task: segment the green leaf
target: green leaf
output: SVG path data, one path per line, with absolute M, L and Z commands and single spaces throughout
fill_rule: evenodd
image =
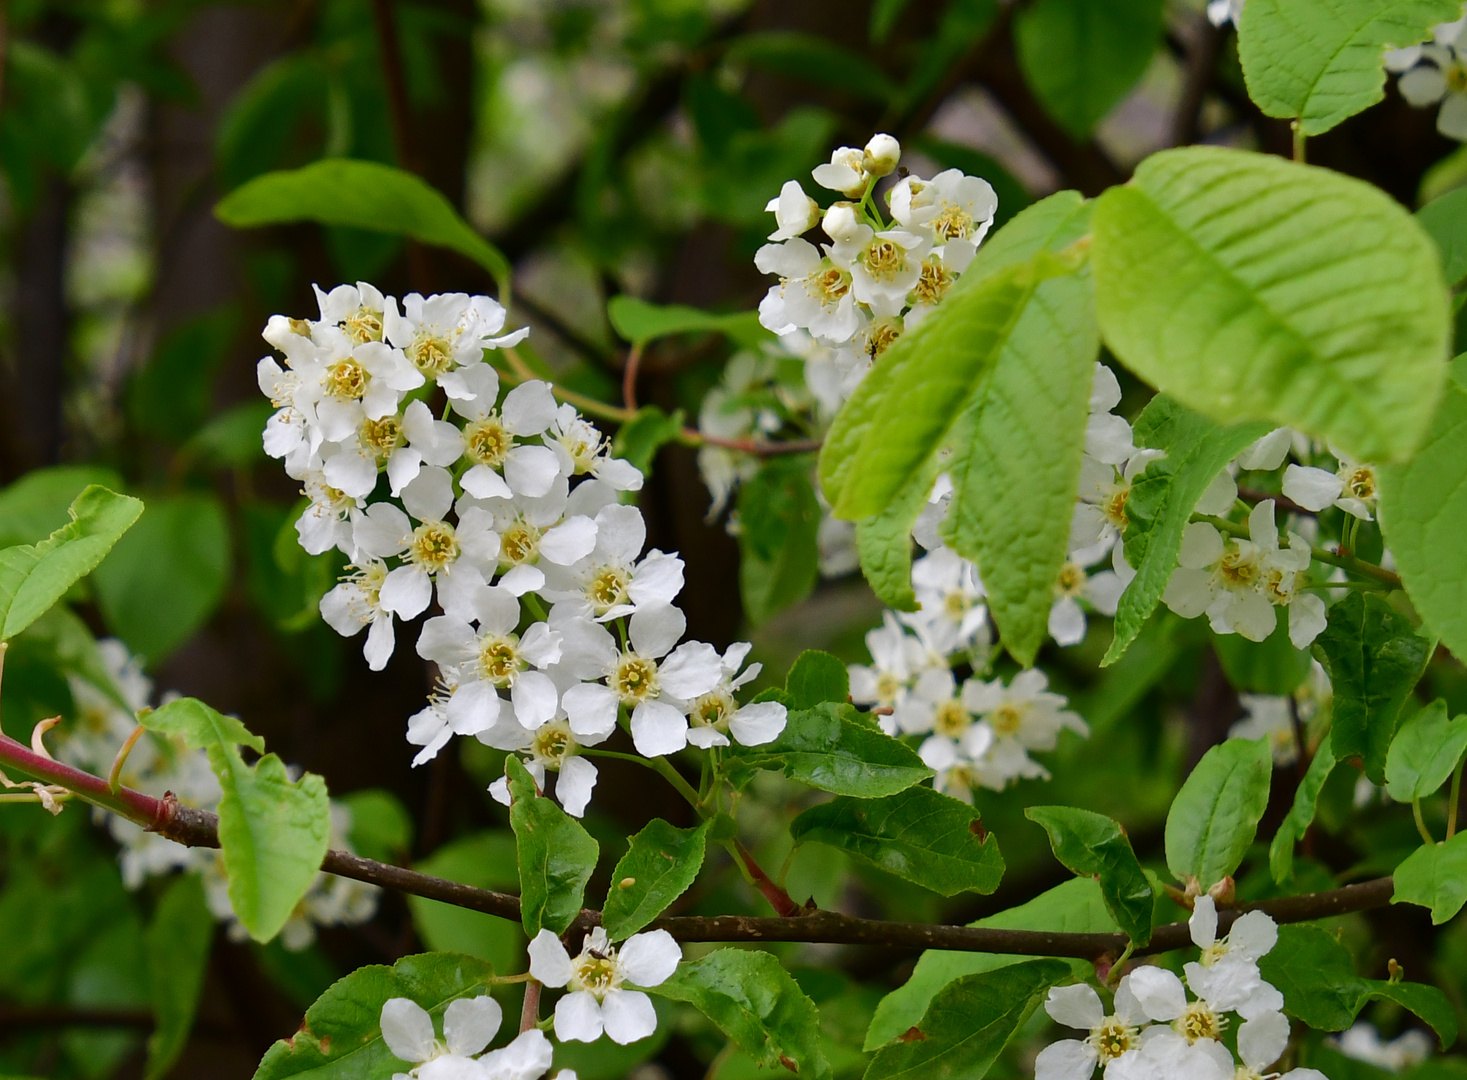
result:
M 881 69 L 863 56 L 824 37 L 793 31 L 765 31 L 742 35 L 731 42 L 725 55 L 730 61 L 764 69 L 791 78 L 825 87 L 880 104 L 886 104 L 896 92 L 896 87 Z
M 372 161 L 335 158 L 319 161 L 299 169 L 271 172 L 251 180 L 229 193 L 215 206 L 215 214 L 225 225 L 240 228 L 306 221 L 406 236 L 426 244 L 448 248 L 479 264 L 495 278 L 502 300 L 509 297 L 510 266 L 502 253 L 476 233 L 442 194 L 411 173 Z
M 1444 381 L 1451 326 L 1446 289 L 1435 247 L 1407 212 L 1380 189 L 1334 172 L 1259 154 L 1220 148 L 1193 147 L 1157 153 L 1141 164 L 1130 183 L 1107 190 L 1096 203 L 1091 254 L 1098 314 L 1105 343 L 1126 365 L 1157 388 L 1222 423 L 1253 419 L 1293 426 L 1338 445 L 1361 459 L 1379 461 L 1407 457 L 1424 436 Z
M 270 402 L 262 400 L 246 402 L 226 410 L 211 418 L 194 432 L 182 449 L 183 454 L 206 465 L 221 468 L 247 468 L 265 459 L 261 434 L 274 409 Z
M 1461 11 L 1457 0 L 1263 0 L 1245 7 L 1238 30 L 1238 51 L 1250 97 L 1268 117 L 1299 118 L 1303 135 L 1319 135 L 1384 98 L 1384 52 L 1429 40 L 1433 26 L 1459 18 Z
M 1309 1027 L 1326 1031 L 1342 1031 L 1352 1026 L 1360 1010 L 1371 1000 L 1390 1000 L 1415 1013 L 1435 1030 L 1444 1049 L 1457 1039 L 1456 1013 L 1439 989 L 1421 984 L 1365 979 L 1356 975 L 1350 953 L 1331 933 L 1317 926 L 1289 925 L 1280 927 L 1277 945 L 1258 962 L 1262 977 L 1283 992 L 1286 1011 Z
M 960 554 L 982 567 L 988 606 L 1007 650 L 1024 666 L 1031 665 L 1045 637 L 1057 579 L 1066 560 L 1085 440 L 1086 419 L 1099 343 L 1089 274 L 1061 276 L 1041 283 L 997 356 L 966 439 L 954 442 L 952 503 L 942 526 L 944 539 Z M 1023 211 L 985 245 L 964 275 L 1001 273 L 1045 252 L 1057 253 L 1079 239 L 1088 227 L 1090 207 L 1076 192 L 1061 192 Z
M 1437 245 L 1440 253 L 1445 277 L 1449 285 L 1455 287 L 1467 277 L 1467 188 L 1458 188 L 1430 201 L 1416 212 L 1416 220 Z
M 0 642 L 13 638 L 51 608 L 76 582 L 94 570 L 143 511 L 142 501 L 93 485 L 83 490 L 70 505 L 70 521 L 37 544 L 16 546 L 0 550 Z
M 845 664 L 831 654 L 817 650 L 806 650 L 799 655 L 789 671 L 785 686 L 787 707 L 796 710 L 813 708 L 825 702 L 845 703 L 850 695 L 849 678 Z
M 118 491 L 123 486 L 122 477 L 112 470 L 96 465 L 60 465 L 31 470 L 0 491 L 0 548 L 21 544 L 33 544 L 43 540 L 69 522 L 69 506 L 83 489 L 93 484 Z
M 1124 534 L 1126 558 L 1137 574 L 1122 594 L 1116 614 L 1114 638 L 1102 662 L 1110 665 L 1123 655 L 1155 609 L 1176 566 L 1184 531 L 1207 488 L 1231 459 L 1268 430 L 1262 425 L 1244 425 L 1222 428 L 1161 393 L 1148 402 L 1132 429 L 1137 446 L 1164 450 L 1165 456 L 1151 463 L 1133 480 L 1125 506 L 1127 521 Z
M 889 506 L 879 514 L 859 521 L 856 530 L 857 549 L 862 573 L 878 598 L 889 606 L 901 611 L 917 611 L 918 605 L 911 581 L 912 565 L 912 529 L 929 500 L 936 478 L 945 466 L 945 455 L 940 448 L 897 494 Z M 954 427 L 954 442 L 958 442 L 957 432 L 969 425 L 961 418 Z
M 1433 795 L 1452 773 L 1467 747 L 1467 715 L 1448 720 L 1446 702 L 1439 699 L 1416 713 L 1402 725 L 1391 743 L 1386 762 L 1385 775 L 1388 793 L 1396 802 L 1407 803 Z
M 506 757 L 505 771 L 512 800 L 510 818 L 518 846 L 522 925 L 531 939 L 544 927 L 558 934 L 564 932 L 581 910 L 586 885 L 595 869 L 600 846 L 580 824 L 549 799 L 539 795 L 535 782 L 516 755 Z
M 803 455 L 767 462 L 756 475 L 740 485 L 737 502 L 741 529 L 739 535 L 740 554 L 739 581 L 745 616 L 752 625 L 760 625 L 775 614 L 807 597 L 818 579 L 819 553 L 817 538 L 821 512 L 810 477 L 808 461 Z
M 274 1044 L 263 1058 L 253 1080 L 284 1080 L 308 1075 L 313 1080 L 386 1080 L 403 1071 L 405 1063 L 393 1055 L 381 1037 L 380 1018 L 383 1005 L 394 997 L 408 998 L 429 1012 L 435 1020 L 435 1033 L 442 1033 L 443 1013 L 453 1000 L 486 994 L 493 969 L 478 959 L 450 953 L 431 953 L 405 957 L 392 966 L 374 965 L 362 967 L 332 985 L 307 1011 L 299 1032 Z
M 783 771 L 785 775 L 807 785 L 839 795 L 873 798 L 896 794 L 934 775 L 912 748 L 858 718 L 858 711 L 849 704 L 824 703 L 814 708 L 790 712 L 784 732 L 772 743 L 750 748 L 733 747 L 725 751 L 725 759 L 737 773 L 760 769 Z
M 1025 816 L 1045 828 L 1056 858 L 1073 873 L 1097 878 L 1108 910 L 1119 926 L 1137 946 L 1145 946 L 1150 940 L 1155 899 L 1151 884 L 1136 858 L 1130 842 L 1118 823 L 1108 817 L 1078 808 L 1059 806 L 1039 806 L 1026 808 Z
M 832 1073 L 820 1046 L 818 1014 L 814 1005 L 775 956 L 765 952 L 727 948 L 714 951 L 698 961 L 682 963 L 669 979 L 649 991 L 659 996 L 693 1005 L 744 1051 L 753 1056 L 764 1068 L 787 1070 L 820 1080 Z
M 743 311 L 719 314 L 684 305 L 660 305 L 623 294 L 611 298 L 607 304 L 607 316 L 617 334 L 634 345 L 644 345 L 659 338 L 688 333 L 718 333 L 727 335 L 737 343 L 746 346 L 769 340 L 772 335 L 759 324 L 757 312 Z
M 526 962 L 525 941 L 520 925 L 499 917 L 416 896 L 407 897 L 414 928 L 430 950 L 463 953 L 490 962 L 496 971 L 506 974 L 522 970 Z M 412 865 L 420 872 L 470 886 L 499 891 L 516 891 L 519 884 L 515 837 L 501 828 L 470 834 L 437 848 L 430 856 Z
M 980 837 L 979 813 L 968 804 L 923 786 L 916 786 L 889 797 L 874 799 L 842 797 L 802 812 L 789 826 L 795 844 L 817 841 L 853 854 L 886 872 L 946 897 L 966 892 L 990 894 L 998 887 L 1005 867 L 996 839 L 991 833 Z
M 119 542 L 111 557 L 98 570 L 95 581 L 99 603 L 110 630 L 136 652 L 155 662 L 175 650 L 208 621 L 222 600 L 230 582 L 232 542 L 224 509 L 218 498 L 211 494 L 189 494 L 152 499 L 135 528 Z
M 176 876 L 160 897 L 144 937 L 155 1025 L 147 1044 L 146 1080 L 158 1080 L 168 1074 L 187 1043 L 203 987 L 204 975 L 213 940 L 215 921 L 207 903 L 199 874 Z
M 1041 280 L 1070 271 L 1051 257 L 1044 256 L 983 276 L 965 273 L 938 309 L 893 343 L 836 416 L 821 451 L 819 476 L 837 517 L 855 521 L 882 513 L 925 464 L 986 380 Z
M 1460 540 L 1467 532 L 1467 357 L 1459 357 L 1426 441 L 1411 461 L 1380 469 L 1380 525 L 1410 599 L 1425 623 L 1457 657 L 1467 656 L 1467 547 Z
M 1283 884 L 1293 879 L 1293 859 L 1294 845 L 1303 838 L 1314 819 L 1320 793 L 1338 761 L 1333 750 L 1331 735 L 1327 733 L 1318 746 L 1303 779 L 1296 789 L 1292 805 L 1270 844 L 1269 855 L 1270 871 L 1276 883 Z
M 1376 784 L 1384 783 L 1386 760 L 1401 706 L 1430 658 L 1431 644 L 1416 633 L 1411 621 L 1378 596 L 1353 593 L 1330 609 L 1326 628 L 1315 641 L 1315 650 L 1327 668 L 1333 688 L 1332 723 L 1333 746 L 1337 759 L 1362 758 L 1367 776 Z
M 1165 849 L 1168 868 L 1181 883 L 1195 877 L 1203 892 L 1237 869 L 1252 842 L 1268 802 L 1273 763 L 1267 740 L 1230 739 L 1206 752 L 1174 799 L 1165 826 Z
M 397 863 L 412 847 L 413 821 L 400 799 L 390 791 L 380 788 L 368 788 L 355 791 L 337 798 L 335 802 L 350 814 L 348 837 L 353 850 L 358 854 L 382 862 Z
M 939 990 L 959 977 L 1015 964 L 1035 958 L 1012 954 L 954 952 L 945 950 L 928 950 L 922 954 L 906 983 L 884 997 L 877 1006 L 866 1035 L 864 1049 L 871 1052 L 917 1025 Z M 1116 933 L 1119 929 L 1104 903 L 1098 882 L 1090 878 L 1075 878 L 1043 893 L 1032 900 L 968 925 L 983 928 L 1041 930 L 1068 933 Z M 1085 961 L 1070 961 L 1074 975 L 1083 978 L 1090 965 Z
M 649 473 L 653 459 L 661 447 L 677 439 L 681 432 L 684 416 L 683 410 L 675 410 L 670 416 L 652 404 L 640 408 L 632 419 L 621 425 L 613 439 L 612 448 L 613 454 L 630 462 L 645 475 Z
M 1043 1000 L 1051 986 L 1071 975 L 1070 965 L 1062 960 L 1033 960 L 959 978 L 939 991 L 911 1037 L 904 1036 L 878 1050 L 865 1075 L 865 1080 L 925 1080 L 936 1076 L 952 1080 L 982 1080 L 1000 1053 Z
M 1014 30 L 1019 63 L 1025 79 L 1048 114 L 1076 139 L 1085 140 L 1100 121 L 1129 93 L 1150 65 L 1162 35 L 1164 4 L 1161 0 L 1114 0 L 1100 5 L 1087 0 L 1040 0 L 1017 13 Z
M 183 740 L 192 749 L 208 749 L 212 747 L 242 745 L 262 754 L 265 748 L 264 738 L 251 733 L 239 719 L 220 713 L 198 699 L 190 698 L 177 698 L 140 717 L 140 723 L 144 728 L 162 735 Z
M 1396 868 L 1394 875 L 1395 890 L 1392 903 L 1410 903 L 1430 908 L 1434 925 L 1439 925 L 1453 918 L 1467 903 L 1467 832 L 1461 832 L 1446 842 L 1421 846 Z
M 661 819 L 655 819 L 630 838 L 628 850 L 615 867 L 602 913 L 602 925 L 612 940 L 619 941 L 647 926 L 691 886 L 703 864 L 709 821 L 705 820 L 695 828 L 679 829 Z

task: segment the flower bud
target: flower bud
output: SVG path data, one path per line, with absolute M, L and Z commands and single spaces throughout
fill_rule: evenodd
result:
M 852 202 L 838 201 L 825 212 L 822 227 L 832 240 L 839 242 L 854 239 L 859 229 L 860 221 L 856 213 L 856 207 Z
M 787 240 L 798 236 L 812 228 L 819 219 L 820 213 L 819 205 L 807 195 L 797 181 L 791 179 L 783 185 L 780 195 L 766 204 L 766 210 L 776 215 L 777 230 L 768 237 L 773 241 Z
M 898 140 L 888 134 L 878 133 L 869 140 L 864 149 L 863 156 L 863 168 L 866 173 L 878 177 L 888 175 L 895 170 L 900 160 L 901 150 Z

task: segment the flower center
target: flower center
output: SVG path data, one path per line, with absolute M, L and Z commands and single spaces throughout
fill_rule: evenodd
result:
M 1244 590 L 1252 587 L 1258 578 L 1258 568 L 1251 550 L 1245 551 L 1237 543 L 1230 543 L 1219 562 L 1218 573 L 1224 584 L 1231 588 Z
M 828 266 L 811 274 L 808 280 L 812 291 L 818 298 L 822 306 L 830 306 L 839 302 L 850 291 L 851 281 L 849 273 L 835 266 Z
M 592 575 L 585 588 L 585 594 L 593 609 L 598 614 L 602 614 L 614 607 L 627 602 L 630 574 L 625 568 L 609 565 L 599 569 Z
M 450 370 L 454 362 L 450 344 L 446 338 L 428 333 L 420 333 L 406 351 L 408 358 L 423 375 L 434 379 Z
M 1124 530 L 1128 521 L 1125 510 L 1130 491 L 1130 484 L 1122 482 L 1112 487 L 1100 504 L 1101 510 L 1106 520 L 1118 530 Z
M 328 395 L 342 401 L 359 400 L 365 393 L 368 376 L 361 364 L 353 358 L 349 357 L 332 364 L 327 368 L 324 389 Z
M 386 566 L 381 563 L 374 563 L 366 567 L 356 569 L 347 579 L 356 585 L 369 609 L 374 611 L 380 607 L 380 591 L 386 576 Z
M 866 351 L 872 360 L 877 359 L 902 334 L 903 326 L 898 318 L 885 318 L 874 323 L 867 332 Z
M 965 239 L 971 234 L 973 227 L 972 215 L 954 203 L 944 202 L 940 212 L 930 223 L 934 232 L 948 240 L 955 239 Z
M 1138 1033 L 1136 1029 L 1116 1017 L 1112 1016 L 1104 1019 L 1100 1025 L 1093 1029 L 1087 1041 L 1097 1050 L 1102 1063 L 1115 1059 L 1136 1046 Z
M 1229 947 L 1225 939 L 1213 944 L 1201 950 L 1200 961 L 1204 967 L 1210 967 L 1229 952 Z
M 1022 707 L 1013 703 L 1006 702 L 999 705 L 990 715 L 988 719 L 996 734 L 1002 736 L 1013 736 L 1017 734 L 1024 718 L 1024 711 Z
M 966 614 L 970 606 L 968 599 L 961 591 L 955 590 L 946 594 L 943 605 L 946 614 L 956 620 Z
M 938 704 L 934 710 L 933 727 L 937 734 L 953 738 L 957 737 L 971 724 L 971 718 L 958 699 L 949 699 Z
M 394 414 L 377 420 L 365 420 L 360 435 L 363 446 L 372 452 L 379 462 L 383 461 L 404 442 L 401 420 Z
M 878 281 L 892 281 L 907 268 L 906 250 L 891 240 L 878 238 L 866 247 L 860 257 L 860 262 L 872 278 Z
M 470 424 L 465 428 L 464 437 L 468 456 L 477 463 L 496 468 L 500 466 L 514 444 L 512 437 L 505 431 L 498 417 L 493 414 Z
M 591 951 L 576 961 L 576 968 L 572 981 L 572 989 L 588 991 L 600 1001 L 619 981 L 613 953 L 601 955 Z
M 380 342 L 383 338 L 383 313 L 362 306 L 346 317 L 341 325 L 354 344 L 362 344 L 368 342 Z
M 311 327 L 308 320 L 291 317 L 287 320 L 290 331 L 296 334 L 307 338 L 311 337 Z
M 541 534 L 538 528 L 522 519 L 518 519 L 501 535 L 501 560 L 508 564 L 517 565 L 533 561 L 538 555 L 538 544 Z
M 582 475 L 590 471 L 593 467 L 602 442 L 600 434 L 583 421 L 577 421 L 567 430 L 558 436 L 557 440 L 571 457 L 574 463 L 576 475 Z
M 1055 585 L 1057 596 L 1074 598 L 1080 596 L 1087 579 L 1084 569 L 1074 562 L 1066 562 L 1061 568 Z
M 1277 606 L 1288 606 L 1294 596 L 1294 575 L 1277 569 L 1271 569 L 1263 575 L 1263 591 L 1270 601 Z
M 1461 92 L 1467 89 L 1467 67 L 1459 63 L 1453 63 L 1446 69 L 1444 73 L 1449 90 L 1455 92 Z
M 1350 470 L 1345 478 L 1345 489 L 1352 497 L 1363 500 L 1368 500 L 1374 498 L 1376 494 L 1376 480 L 1373 468 L 1367 465 L 1357 466 Z
M 553 720 L 543 725 L 536 733 L 532 742 L 531 751 L 535 758 L 549 768 L 558 770 L 565 759 L 573 754 L 576 745 L 567 720 Z
M 730 694 L 721 690 L 716 690 L 697 699 L 694 703 L 689 719 L 696 725 L 722 728 L 726 728 L 726 723 L 736 710 L 736 706 Z
M 931 258 L 924 262 L 919 280 L 912 293 L 912 303 L 935 306 L 944 298 L 955 279 L 939 259 Z
M 1190 1043 L 1194 1044 L 1201 1039 L 1221 1040 L 1223 1030 L 1227 1025 L 1227 1018 L 1218 1016 L 1204 1001 L 1198 1000 L 1188 1004 L 1184 1012 L 1173 1024 L 1174 1029 Z
M 513 685 L 519 672 L 525 665 L 520 655 L 518 638 L 513 635 L 487 635 L 480 639 L 479 666 L 482 677 L 497 687 L 505 688 Z
M 875 687 L 878 701 L 889 704 L 894 702 L 902 687 L 902 681 L 895 675 L 889 672 L 882 672 L 877 675 Z
M 459 555 L 459 546 L 452 526 L 444 522 L 425 522 L 415 529 L 408 551 L 408 559 L 431 573 L 436 573 L 456 560 Z
M 633 707 L 643 701 L 657 696 L 659 687 L 658 670 L 655 661 L 629 652 L 622 655 L 615 668 L 611 680 L 611 687 L 618 695 L 623 704 Z

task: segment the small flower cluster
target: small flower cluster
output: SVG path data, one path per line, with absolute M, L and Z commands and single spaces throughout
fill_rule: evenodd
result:
M 409 998 L 390 998 L 381 1009 L 380 1024 L 383 1039 L 394 1056 L 413 1065 L 406 1073 L 395 1073 L 392 1080 L 540 1080 L 552 1066 L 553 1047 L 543 1032 L 534 1027 L 522 1033 L 501 1049 L 484 1052 L 502 1025 L 502 1007 L 491 997 L 483 995 L 451 1001 L 443 1014 L 443 1039 L 437 1039 L 431 1014 Z M 557 1074 L 557 1080 L 577 1080 L 574 1072 L 563 1070 Z
M 77 675 L 68 678 L 76 710 L 75 722 L 59 729 L 56 744 L 57 759 L 97 775 L 108 775 L 120 751 L 137 730 L 137 713 L 151 706 L 153 688 L 139 661 L 116 638 L 98 641 L 98 652 L 111 685 L 122 701 Z M 238 941 L 247 936 L 234 914 L 219 852 L 206 848 L 186 847 L 113 814 L 97 811 L 97 820 L 103 821 L 120 848 L 119 858 L 124 885 L 137 890 L 147 878 L 179 870 L 202 873 L 209 907 L 218 920 L 228 923 L 230 936 Z M 121 784 L 158 798 L 169 792 L 182 804 L 214 813 L 223 794 L 204 751 L 189 749 L 182 741 L 147 732 L 131 748 L 119 777 Z M 379 896 L 377 886 L 319 873 L 280 933 L 283 946 L 291 950 L 306 949 L 315 939 L 317 926 L 361 924 L 376 914 Z M 347 807 L 334 801 L 330 808 L 332 826 L 330 847 L 350 852 L 351 813 Z M 168 692 L 161 703 L 178 697 Z
M 457 734 L 521 755 L 539 785 L 556 771 L 555 796 L 570 814 L 583 815 L 598 774 L 582 752 L 626 725 L 638 752 L 652 758 L 684 749 L 770 742 L 784 729 L 786 709 L 775 702 L 739 706 L 733 692 L 757 675 L 758 665 L 742 668 L 750 646 L 739 642 L 721 655 L 705 642 L 683 642 L 686 619 L 674 602 L 684 583 L 682 559 L 655 549 L 645 553 L 646 527 L 639 510 L 618 497 L 641 488 L 641 473 L 613 455 L 606 437 L 541 381 L 524 381 L 505 392 L 485 353 L 517 343 L 524 332 L 502 335 L 505 310 L 487 297 L 408 295 L 401 305 L 363 282 L 319 294 L 319 321 L 272 317 L 263 336 L 285 356 L 285 369 L 270 357 L 259 362 L 260 387 L 279 408 L 265 430 L 265 445 L 312 500 L 297 526 L 303 547 L 313 553 L 336 547 L 350 559 L 349 573 L 320 603 L 325 620 L 346 637 L 370 626 L 364 652 L 373 670 L 384 666 L 395 647 L 394 621 L 415 619 L 437 604 L 418 636 L 416 651 L 437 666 L 438 684 L 425 708 L 408 720 L 407 739 L 420 748 L 413 765 L 429 761 Z M 490 792 L 508 802 L 502 781 Z
M 1277 942 L 1277 926 L 1267 914 L 1251 911 L 1237 920 L 1226 938 L 1217 938 L 1217 911 L 1211 896 L 1198 896 L 1190 922 L 1192 941 L 1201 951 L 1200 961 L 1184 965 L 1185 980 L 1157 966 L 1140 966 L 1120 979 L 1109 1014 L 1096 991 L 1085 983 L 1050 989 L 1045 1009 L 1056 1023 L 1085 1032 L 1084 1038 L 1059 1040 L 1041 1051 L 1035 1063 L 1035 1080 L 1090 1080 L 1099 1064 L 1108 1080 L 1249 1080 L 1280 1075 L 1265 1071 L 1283 1055 L 1291 1032 L 1280 992 L 1262 978 L 1257 963 Z M 1239 1063 L 1221 1039 L 1231 1023 L 1230 1013 L 1242 1019 L 1235 1036 Z M 1327 1080 L 1314 1069 L 1295 1069 L 1281 1075 L 1298 1080 Z

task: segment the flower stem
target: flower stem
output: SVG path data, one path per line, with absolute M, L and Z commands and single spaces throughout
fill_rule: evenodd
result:
M 542 985 L 538 980 L 530 979 L 526 982 L 519 1029 L 521 1035 L 536 1026 L 539 1021 L 539 1008 Z
M 145 730 L 139 723 L 129 735 L 118 752 L 108 776 L 108 788 L 114 795 L 119 791 L 121 773 L 129 756 Z
M 1422 813 L 1420 799 L 1412 799 L 1412 808 L 1413 816 L 1416 826 L 1426 845 L 1433 847 L 1436 843 L 1425 823 Z
M 1400 577 L 1395 573 L 1355 557 L 1336 553 L 1314 546 L 1310 549 L 1314 560 L 1339 567 L 1359 576 L 1373 579 L 1395 589 L 1403 588 Z M 1248 526 L 1218 516 L 1194 513 L 1191 520 L 1205 522 L 1212 525 L 1220 531 L 1232 536 L 1247 539 L 1251 538 Z M 1329 587 L 1342 587 L 1336 582 Z
M 636 764 L 656 772 L 667 780 L 701 816 L 708 816 L 706 809 L 702 804 L 698 794 L 665 758 L 648 758 L 620 752 L 583 747 L 579 752 L 584 755 L 624 761 Z

